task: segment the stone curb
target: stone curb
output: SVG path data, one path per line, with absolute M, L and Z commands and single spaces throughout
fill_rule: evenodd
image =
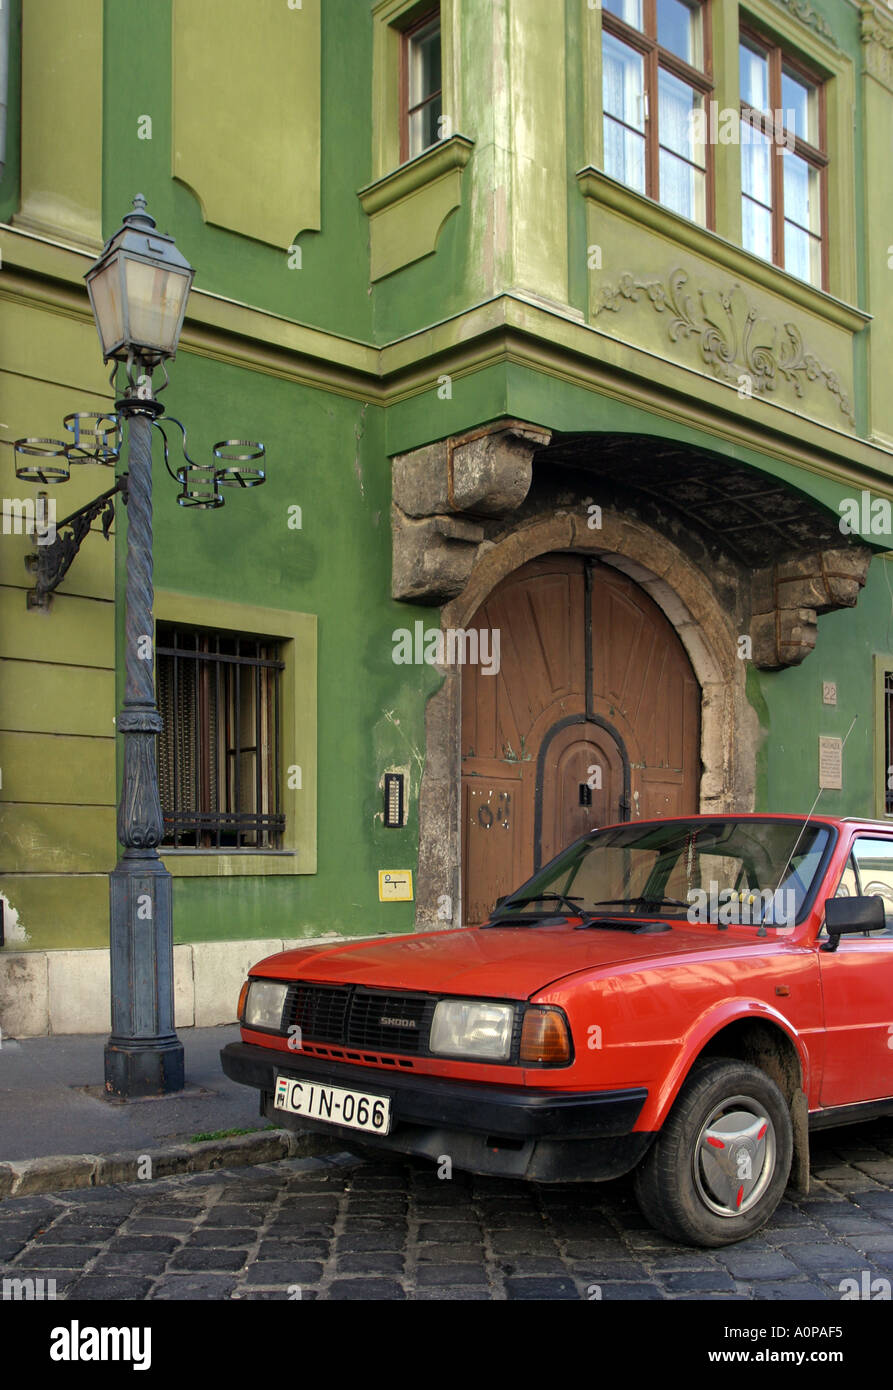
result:
M 20 1196 L 121 1183 L 182 1174 L 209 1172 L 219 1168 L 247 1166 L 289 1158 L 320 1156 L 344 1150 L 343 1145 L 323 1135 L 277 1130 L 267 1130 L 216 1140 L 168 1145 L 160 1148 L 95 1155 L 63 1155 L 0 1163 L 0 1199 Z M 147 1158 L 151 1164 L 147 1173 Z

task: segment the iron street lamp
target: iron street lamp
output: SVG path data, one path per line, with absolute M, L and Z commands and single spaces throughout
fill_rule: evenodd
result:
M 123 778 L 116 830 L 124 852 L 110 878 L 111 1033 L 105 1048 L 105 1084 L 107 1092 L 124 1097 L 180 1091 L 184 1084 L 184 1050 L 174 1026 L 172 878 L 157 853 L 164 831 L 157 776 L 156 737 L 163 726 L 156 702 L 154 680 L 151 424 L 164 411 L 151 392 L 152 369 L 175 355 L 194 272 L 168 237 L 158 236 L 141 194 L 121 226 L 85 278 L 105 360 L 125 363 L 129 386 L 114 408 L 128 424 L 128 476 L 125 623 L 125 695 L 117 726 L 124 739 Z
M 158 420 L 165 410 L 153 393 L 152 374 L 160 365 L 168 385 L 165 362 L 175 356 L 194 273 L 169 236 L 158 233 L 143 196 L 137 194 L 130 212 L 85 277 L 105 362 L 113 360 L 112 387 L 123 364 L 128 383 L 112 414 L 72 413 L 63 422 L 75 441 L 67 443 L 43 438 L 17 440 L 13 448 L 27 461 L 16 467 L 18 478 L 45 483 L 66 482 L 73 464 L 113 464 L 119 459 L 123 422 L 128 430 L 127 470 L 107 492 L 61 522 L 51 544 L 40 542 L 31 566 L 38 578 L 28 606 L 45 608 L 89 532 L 91 522 L 101 515 L 106 536 L 115 514 L 111 498 L 119 492 L 127 507 L 125 623 L 125 694 L 116 728 L 124 737 L 123 778 L 116 828 L 123 853 L 110 879 L 111 1030 L 105 1049 L 105 1089 L 117 1097 L 161 1096 L 184 1088 L 184 1051 L 174 1027 L 171 876 L 158 855 L 164 829 L 157 774 L 156 739 L 163 726 L 155 698 L 154 657 L 152 518 L 152 429 L 162 433 L 166 469 L 180 485 L 179 504 L 213 510 L 225 504 L 220 487 L 254 487 L 266 481 L 264 471 L 251 465 L 264 457 L 264 445 L 244 440 L 222 440 L 213 446 L 213 464 L 200 466 L 186 452 L 186 429 L 174 419 L 182 433 L 185 464 L 175 473 L 169 468 L 167 435 Z

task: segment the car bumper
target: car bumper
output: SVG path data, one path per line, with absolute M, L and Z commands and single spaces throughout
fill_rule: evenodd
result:
M 351 1145 L 422 1156 L 439 1163 L 447 1156 L 458 1169 L 545 1182 L 607 1180 L 634 1169 L 656 1136 L 632 1130 L 648 1094 L 644 1088 L 588 1093 L 566 1093 L 538 1088 L 483 1085 L 416 1073 L 393 1073 L 302 1057 L 297 1063 L 291 1056 L 253 1044 L 231 1043 L 220 1052 L 224 1072 L 230 1079 L 260 1090 L 262 1113 L 283 1127 L 329 1134 Z M 275 1075 L 280 1074 L 390 1097 L 392 1128 L 386 1137 L 325 1122 L 290 1116 L 272 1106 Z

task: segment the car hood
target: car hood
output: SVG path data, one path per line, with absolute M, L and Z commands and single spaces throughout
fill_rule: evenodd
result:
M 672 925 L 670 931 L 638 935 L 599 928 L 580 930 L 563 924 L 533 928 L 471 928 L 291 950 L 270 956 L 251 968 L 254 975 L 332 983 L 352 983 L 375 988 L 502 998 L 526 998 L 565 976 L 594 968 L 720 949 L 713 932 Z M 734 940 L 724 934 L 723 947 L 748 945 L 748 938 Z

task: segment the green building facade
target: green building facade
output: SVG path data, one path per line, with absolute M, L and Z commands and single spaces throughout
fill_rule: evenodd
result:
M 502 627 L 502 674 L 420 659 L 415 634 L 485 632 L 487 599 L 529 565 L 528 618 L 545 594 L 542 559 L 610 586 L 686 654 L 697 712 L 678 734 L 692 791 L 669 756 L 662 802 L 652 755 L 623 753 L 626 782 L 609 818 L 657 809 L 807 811 L 820 787 L 824 812 L 886 817 L 893 652 L 890 546 L 893 322 L 893 9 L 877 0 L 440 0 L 154 0 L 10 0 L 8 119 L 0 204 L 0 492 L 0 896 L 0 1027 L 8 1033 L 102 1031 L 108 1027 L 108 874 L 115 862 L 123 624 L 124 507 L 106 540 L 99 518 L 46 609 L 28 605 L 35 542 L 16 523 L 41 487 L 16 479 L 16 438 L 59 438 L 68 412 L 110 410 L 113 398 L 82 278 L 138 193 L 198 271 L 164 405 L 188 429 L 190 455 L 206 461 L 220 439 L 263 439 L 268 481 L 213 512 L 179 506 L 159 447 L 155 459 L 156 672 L 172 730 L 160 761 L 183 822 L 162 856 L 173 875 L 178 1024 L 227 1021 L 246 967 L 283 943 L 444 927 L 480 919 L 468 904 L 527 868 L 553 773 L 545 728 L 578 721 L 569 787 L 603 729 L 637 728 L 648 749 L 662 744 L 607 687 L 601 716 L 555 671 L 550 604 L 539 640 Z M 59 521 L 114 484 L 113 469 L 83 465 L 50 493 Z M 498 684 L 493 757 L 468 742 Z M 220 691 L 221 651 L 264 658 Z M 398 825 L 385 823 L 385 774 L 403 776 Z M 414 876 L 411 900 L 390 900 L 379 875 Z M 256 817 L 246 833 L 207 831 L 227 811 Z M 629 630 L 588 634 L 621 657 Z M 663 721 L 660 666 L 641 658 Z M 763 72 L 773 129 L 753 94 Z M 413 633 L 412 661 L 398 659 L 399 632 Z M 498 808 L 513 794 L 521 811 L 510 827 Z M 205 664 L 169 654 L 193 641 Z M 520 699 L 540 701 L 521 731 Z

